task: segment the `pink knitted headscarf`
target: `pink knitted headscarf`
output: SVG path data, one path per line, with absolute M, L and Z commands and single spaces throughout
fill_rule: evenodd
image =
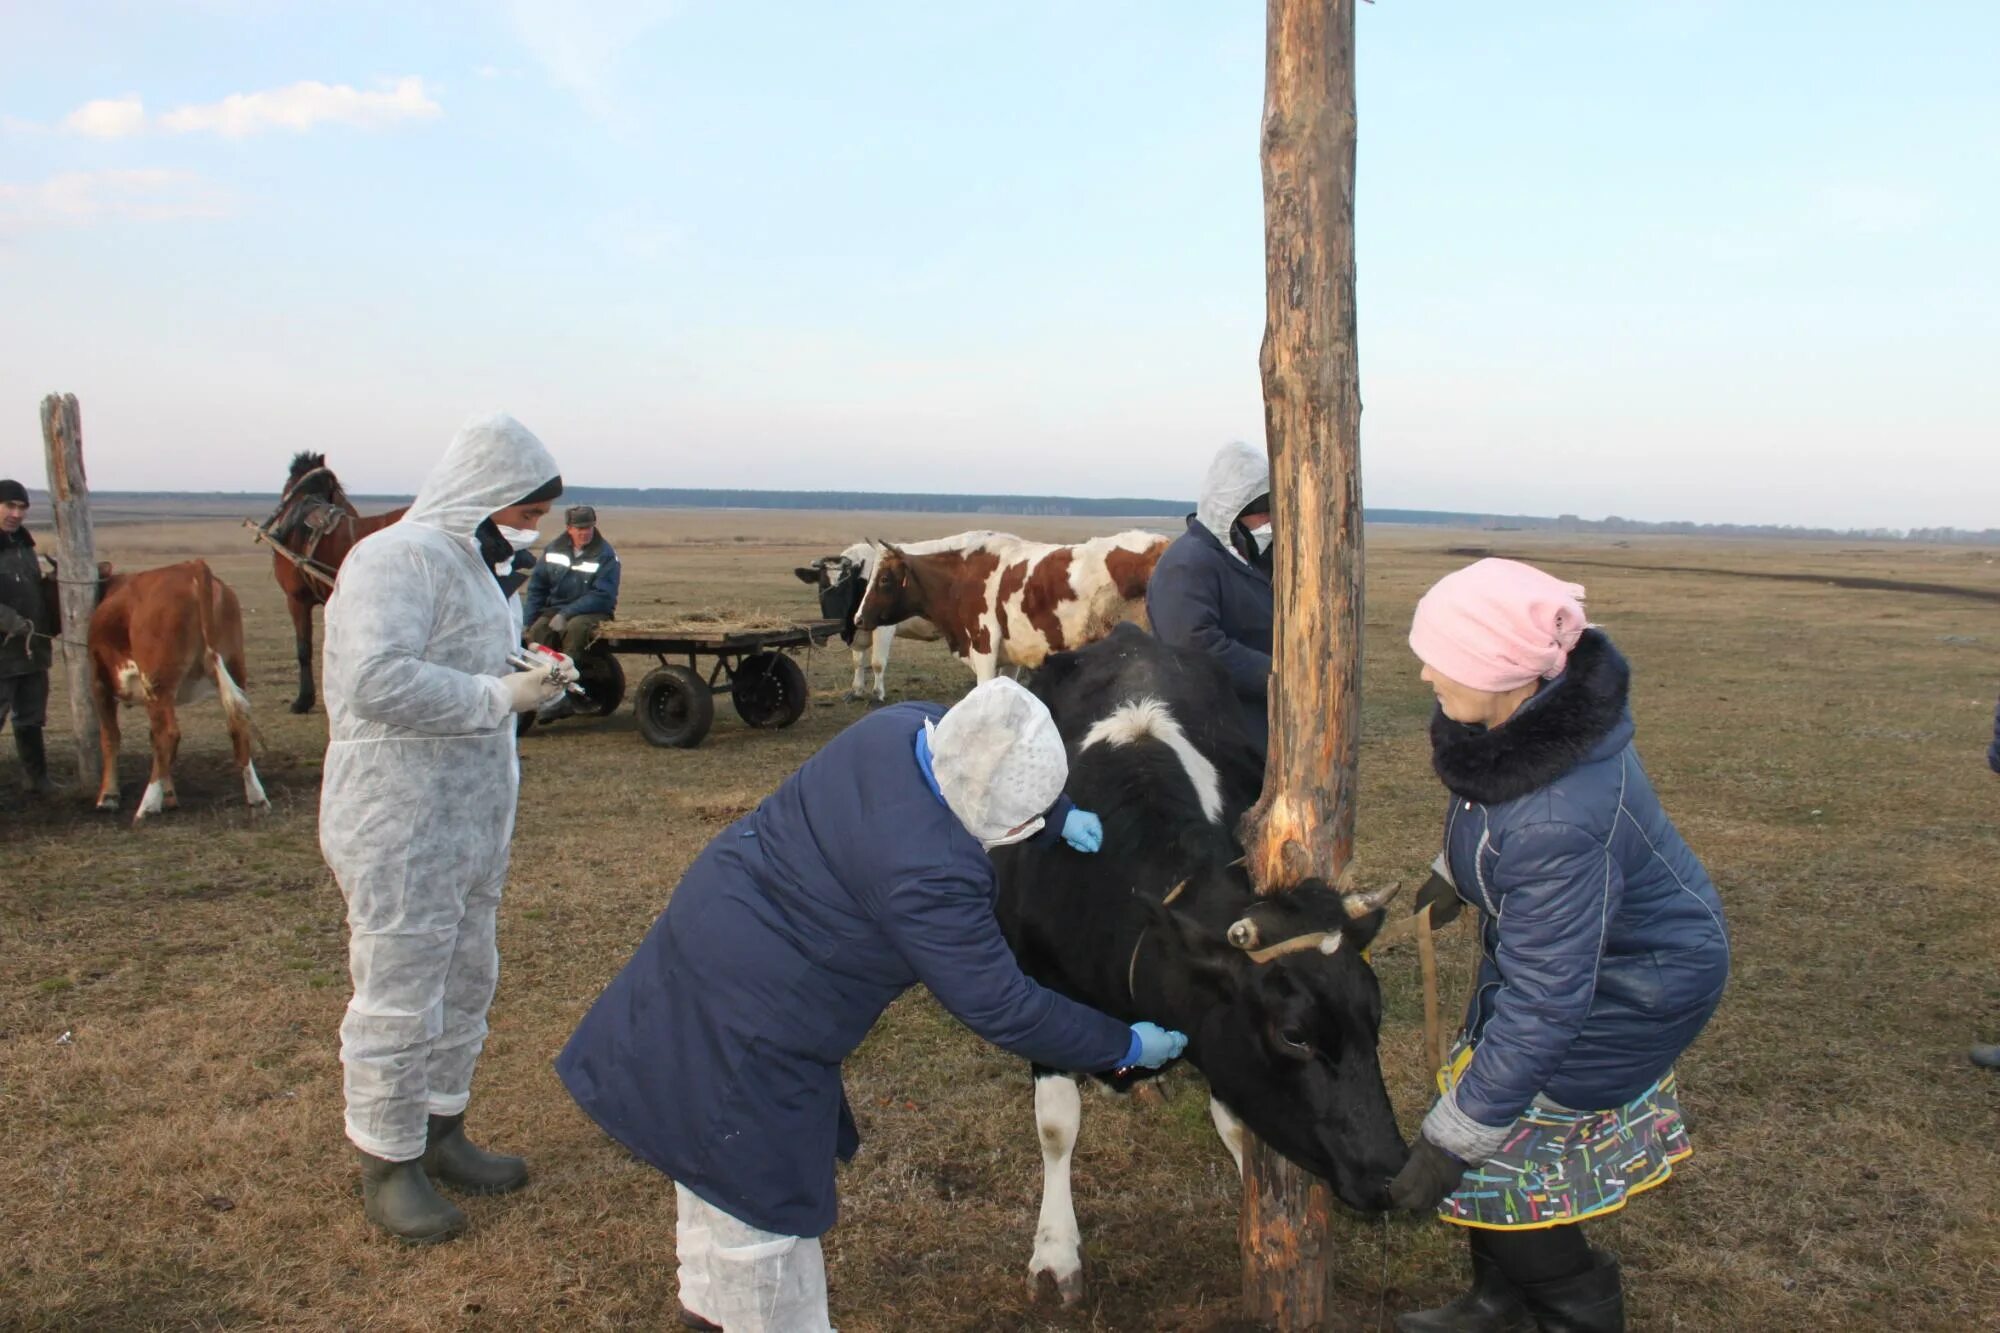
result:
M 1409 637 L 1410 647 L 1425 664 L 1463 686 L 1500 694 L 1541 679 L 1554 678 L 1565 669 L 1569 653 L 1588 624 L 1584 610 L 1585 588 L 1558 579 L 1528 564 L 1489 557 L 1440 579 L 1418 602 Z

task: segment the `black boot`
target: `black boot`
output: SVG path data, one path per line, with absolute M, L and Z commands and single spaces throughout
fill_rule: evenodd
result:
M 430 1245 L 453 1238 L 465 1229 L 467 1218 L 458 1208 L 436 1193 L 419 1160 L 393 1162 L 361 1152 L 364 1210 L 369 1221 L 401 1240 L 414 1245 Z
M 39 727 L 23 727 L 17 724 L 14 729 L 14 739 L 16 750 L 24 769 L 23 786 L 27 794 L 41 796 L 53 794 L 56 789 L 49 778 L 43 728 Z
M 1620 1266 L 1617 1256 L 1606 1250 L 1593 1250 L 1594 1263 L 1591 1269 L 1575 1276 L 1551 1282 L 1522 1286 L 1522 1296 L 1543 1333 L 1623 1333 L 1626 1328 Z
M 1396 1316 L 1395 1325 L 1399 1333 L 1512 1333 L 1532 1326 L 1520 1293 L 1493 1261 L 1475 1250 L 1472 1254 L 1473 1288 L 1445 1306 Z
M 528 1177 L 525 1161 L 519 1157 L 489 1153 L 472 1144 L 465 1136 L 463 1125 L 464 1115 L 450 1116 L 430 1115 L 428 1125 L 428 1145 L 422 1160 L 423 1170 L 450 1187 L 466 1194 L 486 1195 L 510 1192 L 526 1184 Z

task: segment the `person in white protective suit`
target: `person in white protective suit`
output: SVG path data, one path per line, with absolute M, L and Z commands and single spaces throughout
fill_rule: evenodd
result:
M 434 1190 L 429 1177 L 468 1194 L 505 1193 L 528 1179 L 522 1159 L 483 1152 L 466 1139 L 462 1121 L 497 979 L 496 914 L 508 865 L 518 786 L 515 715 L 546 704 L 574 676 L 564 668 L 515 673 L 507 663 L 521 641 L 520 605 L 502 586 L 562 487 L 557 464 L 539 439 L 511 417 L 499 414 L 469 422 L 454 438 L 403 519 L 358 543 L 343 564 L 325 616 L 324 680 L 330 731 L 320 807 L 320 845 L 346 899 L 353 994 L 342 1027 L 347 1136 L 362 1154 L 365 1215 L 403 1241 L 430 1244 L 463 1231 L 466 1216 Z

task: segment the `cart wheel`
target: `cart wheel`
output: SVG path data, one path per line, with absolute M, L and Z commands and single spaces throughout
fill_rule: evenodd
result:
M 624 671 L 615 654 L 604 648 L 592 646 L 574 660 L 579 674 L 579 684 L 587 698 L 579 704 L 579 711 L 598 716 L 608 716 L 615 712 L 624 699 L 627 684 Z
M 652 671 L 640 681 L 635 698 L 635 713 L 641 734 L 653 745 L 680 748 L 693 748 L 699 745 L 713 723 L 714 703 L 707 683 L 693 671 L 681 666 L 663 666 Z
M 808 687 L 803 671 L 795 661 L 783 653 L 766 652 L 751 655 L 743 659 L 733 678 L 733 697 L 735 708 L 746 723 L 757 728 L 780 728 L 789 726 L 803 714 L 809 699 Z

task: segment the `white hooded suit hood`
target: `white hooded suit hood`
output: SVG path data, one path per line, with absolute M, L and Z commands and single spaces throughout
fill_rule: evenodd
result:
M 1231 539 L 1230 530 L 1236 518 L 1248 503 L 1270 490 L 1268 459 L 1264 452 L 1238 440 L 1224 445 L 1215 456 L 1207 472 L 1197 506 L 1197 521 L 1217 538 L 1225 550 L 1242 560 Z
M 472 420 L 460 429 L 423 484 L 402 522 L 424 525 L 467 540 L 482 521 L 500 509 L 513 505 L 558 476 L 560 470 L 542 442 L 522 424 L 503 412 Z

